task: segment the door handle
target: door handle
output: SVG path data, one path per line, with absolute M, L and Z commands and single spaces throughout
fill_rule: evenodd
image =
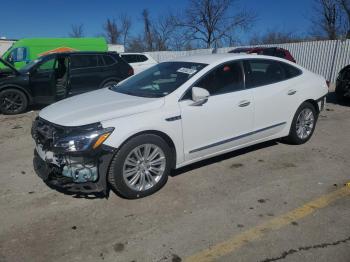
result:
M 292 95 L 296 94 L 297 92 L 298 91 L 291 89 L 293 90 L 289 90 L 287 94 L 291 96 Z
M 249 106 L 251 102 L 247 100 L 242 100 L 244 101 L 239 102 L 239 107 L 244 107 Z

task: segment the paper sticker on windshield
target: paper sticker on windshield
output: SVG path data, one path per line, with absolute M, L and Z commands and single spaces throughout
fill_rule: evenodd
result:
M 181 67 L 183 68 L 178 69 L 177 72 L 179 72 L 191 75 L 197 72 L 197 70 L 188 68 Z

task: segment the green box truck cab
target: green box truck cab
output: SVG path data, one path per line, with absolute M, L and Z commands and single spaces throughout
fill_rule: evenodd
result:
M 107 51 L 108 49 L 107 43 L 105 39 L 101 37 L 102 38 L 28 38 L 19 40 L 12 45 L 5 53 L 3 56 L 3 59 L 10 63 L 17 69 L 19 69 L 28 63 L 44 55 L 61 52 L 80 51 Z

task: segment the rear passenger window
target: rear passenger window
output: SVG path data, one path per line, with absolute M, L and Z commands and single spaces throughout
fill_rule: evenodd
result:
M 281 58 L 285 58 L 286 56 L 285 52 L 282 50 L 276 50 L 276 56 Z
M 97 67 L 98 65 L 98 56 L 96 55 L 72 55 L 71 58 L 71 66 L 73 69 L 91 67 Z
M 144 55 L 139 55 L 139 62 L 144 62 L 148 60 L 148 58 Z
M 210 95 L 217 95 L 236 91 L 244 89 L 243 73 L 241 63 L 239 62 L 226 63 L 228 64 L 221 65 L 205 76 L 194 85 L 202 88 L 207 89 Z
M 113 58 L 109 55 L 104 55 L 103 58 L 106 66 L 107 65 L 111 65 L 115 63 L 117 62 L 113 59 L 115 58 Z
M 246 86 L 249 88 L 260 86 L 267 85 L 279 82 L 288 79 L 285 70 L 280 62 L 275 61 L 271 60 L 257 59 L 255 60 L 249 60 L 245 61 Z
M 273 48 L 266 48 L 268 49 L 264 49 L 258 53 L 260 54 L 268 56 L 274 56 L 275 52 L 275 49 Z
M 284 68 L 286 72 L 287 76 L 288 79 L 296 77 L 302 74 L 302 71 L 299 69 L 291 65 L 285 63 L 281 63 Z
M 138 55 L 121 55 L 121 56 L 126 62 L 131 63 L 137 63 L 138 61 Z

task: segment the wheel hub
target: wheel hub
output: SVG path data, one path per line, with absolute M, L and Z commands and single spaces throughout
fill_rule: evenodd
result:
M 315 121 L 315 118 L 312 110 L 308 108 L 304 108 L 300 113 L 297 119 L 296 127 L 297 135 L 300 139 L 307 139 L 311 134 L 312 133 Z
M 123 173 L 123 177 L 125 182 L 127 186 L 134 190 L 140 191 L 144 191 L 149 189 L 156 185 L 160 180 L 164 174 L 166 163 L 165 155 L 161 148 L 153 144 L 146 144 L 137 147 L 131 151 L 124 161 Z

